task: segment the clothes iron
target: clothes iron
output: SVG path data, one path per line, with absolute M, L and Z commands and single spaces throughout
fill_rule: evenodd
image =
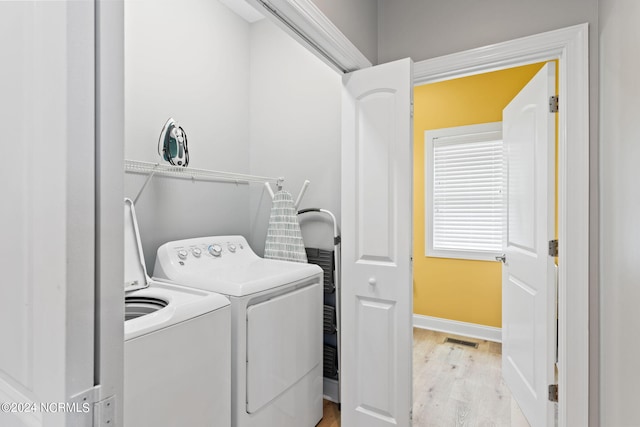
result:
M 180 166 L 184 167 L 188 166 L 189 161 L 189 157 L 186 134 L 184 130 L 173 118 L 169 118 L 163 127 L 158 142 L 158 153 L 162 159 L 175 166 Z

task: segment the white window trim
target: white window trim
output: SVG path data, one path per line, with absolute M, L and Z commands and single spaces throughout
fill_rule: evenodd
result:
M 502 139 L 502 122 L 493 122 L 481 124 L 471 125 L 431 130 L 425 131 L 425 139 L 424 162 L 425 174 L 424 178 L 425 190 L 425 255 L 430 257 L 473 260 L 496 261 L 495 257 L 502 252 L 488 251 L 473 251 L 440 249 L 434 248 L 433 232 L 434 232 L 433 220 L 434 168 L 433 160 L 434 156 L 434 141 L 439 138 L 456 137 L 461 137 L 479 135 L 479 141 L 493 139 L 497 138 Z

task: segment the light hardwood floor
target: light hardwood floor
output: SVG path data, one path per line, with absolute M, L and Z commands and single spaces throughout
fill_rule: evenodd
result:
M 317 427 L 340 427 L 340 412 L 337 404 L 326 400 L 323 400 L 323 418 Z
M 414 390 L 413 426 L 430 427 L 495 426 L 514 427 L 528 427 L 526 420 L 511 395 L 501 376 L 501 344 L 493 342 L 463 337 L 414 328 L 414 353 L 413 368 Z M 478 349 L 457 344 L 445 343 L 446 336 L 478 343 Z
M 413 366 L 414 392 L 413 425 L 423 427 L 483 427 L 487 426 L 514 427 L 530 427 L 501 378 L 501 344 L 493 342 L 473 339 L 421 329 L 414 328 Z M 317 425 L 321 427 L 340 427 L 339 411 L 335 403 L 324 401 L 324 419 Z M 479 343 L 477 349 L 457 344 L 445 343 L 446 336 Z

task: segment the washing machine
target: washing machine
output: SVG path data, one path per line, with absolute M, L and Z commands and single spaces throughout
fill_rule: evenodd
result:
M 152 427 L 203 426 L 229 427 L 231 423 L 231 353 L 230 349 L 231 309 L 229 300 L 222 295 L 168 283 L 160 283 L 150 279 L 147 274 L 133 204 L 130 200 L 125 200 L 125 247 L 124 396 L 124 425 L 130 427 Z
M 323 303 L 322 270 L 317 265 L 264 259 L 256 255 L 242 236 L 217 236 L 182 240 L 166 243 L 158 249 L 153 277 L 177 281 L 201 290 L 213 291 L 227 296 L 231 302 L 232 365 L 232 427 L 313 427 L 321 420 L 323 384 L 322 373 L 322 307 Z

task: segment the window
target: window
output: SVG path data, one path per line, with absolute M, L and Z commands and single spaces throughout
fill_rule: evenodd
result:
M 426 192 L 425 205 L 426 255 L 436 257 L 487 260 L 495 260 L 495 256 L 501 252 L 505 226 L 504 197 L 503 191 L 504 181 L 503 145 L 502 140 L 502 122 L 434 130 L 425 132 L 425 188 Z

